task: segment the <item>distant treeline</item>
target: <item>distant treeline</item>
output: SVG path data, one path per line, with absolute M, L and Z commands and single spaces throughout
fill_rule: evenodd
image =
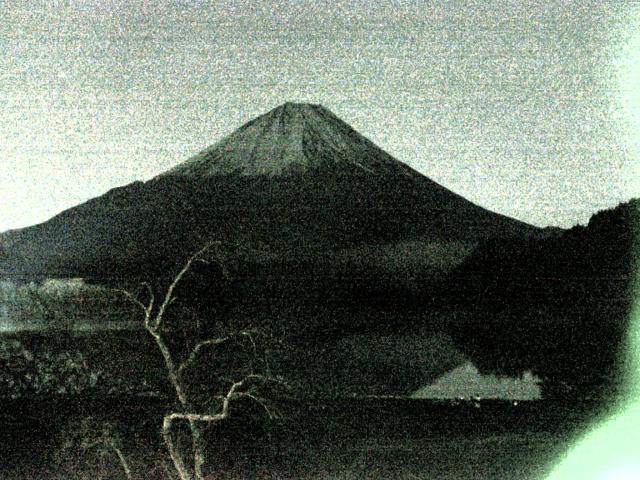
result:
M 98 285 L 87 284 L 81 279 L 48 279 L 40 281 L 30 281 L 26 283 L 18 283 L 7 280 L 0 280 L 0 323 L 5 331 L 24 328 L 53 329 L 72 329 L 79 323 L 94 323 L 98 325 L 110 321 L 130 321 L 136 313 L 132 304 L 121 294 Z

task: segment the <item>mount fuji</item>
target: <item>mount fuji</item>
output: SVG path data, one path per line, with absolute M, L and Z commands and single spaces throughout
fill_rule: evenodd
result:
M 537 228 L 485 209 L 468 201 L 395 159 L 321 105 L 286 103 L 251 121 L 217 143 L 170 170 L 146 182 L 136 182 L 116 189 L 57 215 L 45 223 L 0 235 L 0 270 L 7 276 L 75 276 L 94 277 L 131 274 L 146 265 L 160 265 L 194 250 L 206 240 L 215 239 L 241 245 L 255 257 L 312 257 L 338 251 L 394 245 L 404 242 L 427 244 L 456 243 L 470 245 L 491 237 L 525 236 L 537 232 Z

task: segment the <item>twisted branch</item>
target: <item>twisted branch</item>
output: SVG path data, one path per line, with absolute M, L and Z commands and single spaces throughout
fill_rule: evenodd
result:
M 253 353 L 257 355 L 257 347 L 253 335 L 257 332 L 248 330 L 230 334 L 223 337 L 202 340 L 193 347 L 184 361 L 177 367 L 163 335 L 162 325 L 167 308 L 176 300 L 174 292 L 195 261 L 210 262 L 202 257 L 221 242 L 210 242 L 190 257 L 168 287 L 158 308 L 155 310 L 155 296 L 149 283 L 143 283 L 148 292 L 149 300 L 147 304 L 126 290 L 122 291 L 129 300 L 143 310 L 145 329 L 152 335 L 163 356 L 169 379 L 181 406 L 186 411 L 169 413 L 163 418 L 162 435 L 177 472 L 182 480 L 191 479 L 191 474 L 172 438 L 172 423 L 179 420 L 187 421 L 192 434 L 195 477 L 200 480 L 204 479 L 203 469 L 204 459 L 204 445 L 202 439 L 201 423 L 214 423 L 222 421 L 230 415 L 230 406 L 232 401 L 243 398 L 247 398 L 261 406 L 270 418 L 278 417 L 278 412 L 271 408 L 266 400 L 256 395 L 255 390 L 249 383 L 254 381 L 278 383 L 285 383 L 279 378 L 255 374 L 248 375 L 239 381 L 232 382 L 225 395 L 217 397 L 221 402 L 220 412 L 214 413 L 195 413 L 180 377 L 183 372 L 195 363 L 203 349 L 218 346 L 239 337 L 248 337 L 253 349 Z M 221 267 L 224 278 L 228 278 L 228 273 L 218 253 L 213 260 Z

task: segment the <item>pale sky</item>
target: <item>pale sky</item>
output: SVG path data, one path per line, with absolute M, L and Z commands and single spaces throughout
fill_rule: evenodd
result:
M 156 175 L 191 156 L 254 117 L 286 101 L 305 101 L 324 105 L 398 159 L 480 205 L 535 224 L 568 226 L 586 222 L 593 212 L 640 194 L 640 4 L 630 1 L 458 1 L 436 2 L 359 0 L 354 2 L 306 0 L 269 2 L 229 1 L 24 1 L 0 0 L 0 231 L 36 223 L 114 187 Z

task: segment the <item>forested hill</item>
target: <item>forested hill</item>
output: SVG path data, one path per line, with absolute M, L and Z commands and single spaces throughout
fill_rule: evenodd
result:
M 640 200 L 636 199 L 593 215 L 587 226 L 577 226 L 562 233 L 539 239 L 490 240 L 475 250 L 451 276 L 447 284 L 450 303 L 463 304 L 474 312 L 470 317 L 454 323 L 451 328 L 459 345 L 470 354 L 482 369 L 500 373 L 517 373 L 530 369 L 548 381 L 547 387 L 561 395 L 572 392 L 596 396 L 604 388 L 616 387 L 617 377 L 624 365 L 625 347 L 624 343 L 634 296 L 634 286 L 638 265 L 640 214 Z

